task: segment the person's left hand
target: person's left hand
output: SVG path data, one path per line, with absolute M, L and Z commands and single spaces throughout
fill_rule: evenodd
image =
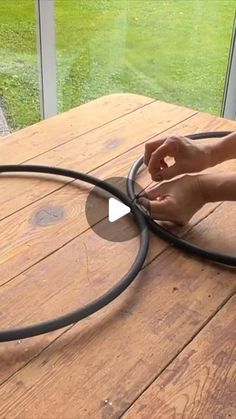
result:
M 202 191 L 200 178 L 201 176 L 197 175 L 193 176 L 189 175 L 183 175 L 185 176 L 172 181 L 164 182 L 145 191 L 145 193 L 138 199 L 138 203 L 144 206 L 149 212 L 153 219 L 165 221 L 170 221 L 182 225 L 186 224 L 191 218 L 205 203 Z

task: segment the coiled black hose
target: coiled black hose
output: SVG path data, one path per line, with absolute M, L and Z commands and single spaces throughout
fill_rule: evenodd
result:
M 53 167 L 30 165 L 0 165 L 0 173 L 18 172 L 23 172 L 49 174 L 58 175 L 75 179 L 90 183 L 110 193 L 115 196 L 124 203 L 129 206 L 140 231 L 140 246 L 136 257 L 132 265 L 129 270 L 117 284 L 99 298 L 81 308 L 70 313 L 54 319 L 25 327 L 0 331 L 0 342 L 18 340 L 42 334 L 62 328 L 81 320 L 101 309 L 120 295 L 133 281 L 141 269 L 147 255 L 149 240 L 149 232 L 145 218 L 140 210 L 128 196 L 112 185 L 106 182 L 87 174 L 71 170 Z
M 236 266 L 236 257 L 231 256 L 211 251 L 211 250 L 201 248 L 201 247 L 181 238 L 175 234 L 165 228 L 152 219 L 148 214 L 144 213 L 145 216 L 151 230 L 157 235 L 161 238 L 165 240 L 175 246 L 188 252 L 209 260 L 219 263 L 232 266 Z M 143 156 L 141 156 L 133 165 L 129 172 L 127 180 L 127 192 L 130 199 L 135 200 L 136 196 L 134 188 L 135 183 L 138 172 L 140 168 L 143 164 Z M 221 138 L 232 133 L 228 131 L 218 131 L 216 132 L 202 132 L 200 133 L 187 135 L 188 138 L 193 140 L 211 138 Z
M 25 327 L 0 331 L 0 342 L 18 340 L 42 334 L 62 328 L 81 320 L 101 309 L 120 295 L 133 281 L 141 269 L 145 260 L 147 254 L 149 241 L 148 224 L 152 231 L 160 237 L 177 247 L 201 257 L 215 262 L 232 266 L 236 266 L 236 258 L 207 250 L 202 248 L 179 237 L 163 227 L 153 220 L 136 205 L 136 197 L 134 188 L 135 180 L 139 170 L 143 163 L 143 155 L 133 165 L 128 175 L 127 182 L 127 188 L 128 196 L 112 185 L 87 174 L 67 169 L 54 167 L 31 165 L 0 165 L 0 173 L 22 172 L 48 174 L 52 174 L 79 180 L 90 183 L 103 189 L 115 196 L 125 204 L 130 207 L 140 231 L 140 246 L 136 257 L 130 269 L 116 285 L 99 298 L 90 303 L 85 306 L 67 314 L 54 319 Z M 191 139 L 216 138 L 225 136 L 231 133 L 227 131 L 222 131 L 218 132 L 207 132 L 188 135 L 186 136 Z

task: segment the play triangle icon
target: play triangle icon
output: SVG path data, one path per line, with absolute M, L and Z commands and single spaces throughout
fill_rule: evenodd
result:
M 108 209 L 108 216 L 109 222 L 114 222 L 121 218 L 127 214 L 130 213 L 130 208 L 119 200 L 114 198 L 109 198 Z

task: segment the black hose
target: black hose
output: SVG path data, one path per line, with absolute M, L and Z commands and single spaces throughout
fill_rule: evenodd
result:
M 231 256 L 211 251 L 211 250 L 201 248 L 201 247 L 181 238 L 168 230 L 153 220 L 148 214 L 144 213 L 145 216 L 151 230 L 157 235 L 168 242 L 175 246 L 188 252 L 209 260 L 219 263 L 231 266 L 236 266 L 236 257 Z M 135 201 L 136 196 L 134 188 L 135 183 L 138 172 L 143 163 L 143 156 L 141 156 L 134 164 L 130 170 L 128 175 L 127 182 L 127 193 L 131 200 Z M 194 140 L 208 138 L 218 138 L 223 137 L 230 134 L 232 132 L 224 131 L 219 131 L 215 132 L 203 132 L 195 134 L 187 135 L 187 137 Z
M 87 174 L 67 169 L 54 167 L 31 165 L 0 165 L 0 173 L 22 172 L 48 174 L 52 174 L 79 180 L 90 183 L 105 190 L 115 196 L 129 207 L 138 225 L 140 232 L 140 244 L 138 252 L 132 265 L 129 270 L 117 284 L 99 298 L 81 308 L 73 311 L 67 314 L 51 320 L 20 328 L 4 330 L 0 331 L 0 342 L 18 340 L 50 332 L 67 326 L 83 319 L 101 309 L 116 298 L 132 283 L 142 267 L 147 254 L 149 242 L 149 238 L 147 222 L 153 232 L 170 243 L 188 252 L 212 261 L 232 266 L 236 266 L 236 258 L 207 250 L 202 248 L 183 239 L 172 233 L 157 223 L 149 216 L 141 211 L 136 204 L 136 197 L 134 188 L 135 182 L 134 182 L 139 170 L 143 163 L 143 155 L 133 165 L 128 175 L 127 182 L 127 186 L 128 196 L 112 185 Z M 191 139 L 197 139 L 222 137 L 231 133 L 226 131 L 222 132 L 205 132 L 186 136 Z
M 117 284 L 99 298 L 81 308 L 80 308 L 60 317 L 47 321 L 24 327 L 0 331 L 0 342 L 18 340 L 42 334 L 62 328 L 79 321 L 101 309 L 120 295 L 134 280 L 141 269 L 147 254 L 149 242 L 149 234 L 147 224 L 145 218 L 140 210 L 128 196 L 112 185 L 104 181 L 102 181 L 90 175 L 71 170 L 54 167 L 27 165 L 0 165 L 0 173 L 15 172 L 46 173 L 76 179 L 93 184 L 115 196 L 124 203 L 129 206 L 140 231 L 140 246 L 136 257 L 132 265 L 129 270 Z

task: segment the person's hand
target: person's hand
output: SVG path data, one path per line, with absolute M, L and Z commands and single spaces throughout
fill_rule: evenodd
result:
M 200 181 L 201 176 L 197 175 L 192 176 L 190 175 L 186 175 L 178 179 L 162 183 L 148 190 L 138 199 L 138 203 L 144 206 L 149 212 L 153 219 L 165 221 L 170 221 L 182 225 L 186 224 L 191 218 L 204 204 L 204 198 L 202 188 L 201 179 Z
M 197 172 L 201 171 L 210 166 L 210 148 L 201 140 L 202 142 L 191 140 L 185 137 L 175 136 L 171 136 L 169 137 L 150 141 L 145 144 L 144 162 L 147 166 L 153 180 L 158 181 L 170 179 L 181 174 Z M 174 164 L 168 167 L 165 158 L 169 156 L 174 158 L 175 162 Z

